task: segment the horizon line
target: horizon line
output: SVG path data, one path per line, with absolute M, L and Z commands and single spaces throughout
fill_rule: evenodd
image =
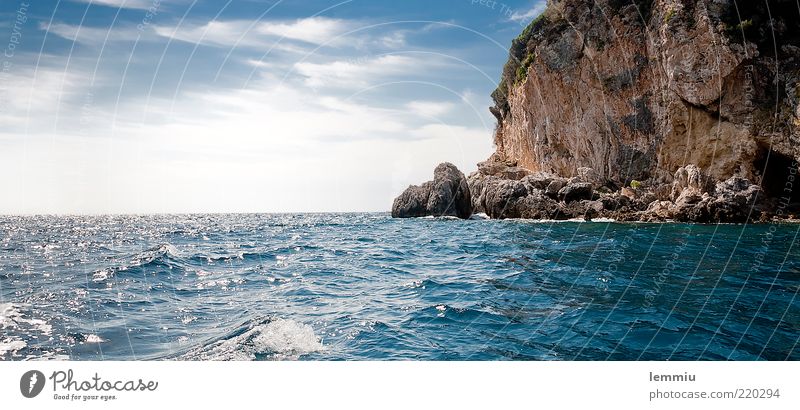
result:
M 86 216 L 148 216 L 191 215 L 298 215 L 321 214 L 380 214 L 384 213 L 389 214 L 391 210 L 383 211 L 238 211 L 206 212 L 123 212 L 117 213 L 113 212 L 107 213 L 0 213 L 0 218 L 5 217 L 26 217 L 49 216 L 63 217 Z

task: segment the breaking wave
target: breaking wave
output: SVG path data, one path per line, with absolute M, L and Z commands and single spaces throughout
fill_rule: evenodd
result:
M 3 334 L 0 337 L 0 360 L 7 359 L 29 358 L 21 355 L 29 345 L 23 338 L 50 338 L 52 334 L 52 325 L 46 321 L 41 319 L 31 318 L 24 314 L 21 306 L 10 303 L 0 303 L 0 328 Z
M 178 358 L 184 360 L 244 361 L 261 360 L 296 360 L 305 355 L 324 351 L 324 347 L 321 340 L 315 333 L 311 326 L 291 320 L 278 318 L 279 319 L 266 319 L 255 324 L 247 325 L 220 339 L 193 350 Z

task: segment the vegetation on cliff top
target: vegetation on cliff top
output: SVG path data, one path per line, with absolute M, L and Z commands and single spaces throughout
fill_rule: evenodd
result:
M 521 81 L 527 76 L 527 71 L 533 61 L 533 56 L 529 51 L 529 45 L 531 41 L 535 36 L 543 31 L 548 22 L 547 16 L 543 13 L 533 20 L 512 42 L 509 54 L 509 58 L 504 67 L 498 87 L 493 91 L 491 95 L 496 105 L 492 111 L 499 120 L 501 115 L 509 110 L 507 99 L 508 87 Z
M 553 41 L 562 35 L 562 32 L 570 26 L 560 14 L 562 11 L 550 4 L 545 11 L 533 20 L 512 42 L 509 52 L 509 57 L 504 67 L 498 87 L 492 92 L 491 96 L 495 104 L 490 110 L 500 121 L 510 109 L 507 99 L 510 87 L 522 82 L 527 78 L 531 66 L 535 60 L 534 48 L 538 42 L 552 38 Z M 643 24 L 647 24 L 650 19 L 654 0 L 609 0 L 606 4 L 608 8 L 603 14 L 616 15 L 622 8 L 630 6 L 636 7 L 643 20 Z M 593 7 L 602 7 L 599 3 Z

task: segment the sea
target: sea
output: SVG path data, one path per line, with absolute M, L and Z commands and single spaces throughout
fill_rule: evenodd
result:
M 393 219 L 386 213 L 345 214 L 223 214 L 95 216 L 0 216 L 0 360 L 689 360 L 800 360 L 800 224 L 719 225 L 552 221 L 429 218 Z

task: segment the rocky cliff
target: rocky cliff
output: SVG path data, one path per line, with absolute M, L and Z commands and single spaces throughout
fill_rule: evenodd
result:
M 495 137 L 498 156 L 533 171 L 546 171 L 565 176 L 575 176 L 579 167 L 593 168 L 599 183 L 625 187 L 633 180 L 671 183 L 675 170 L 687 164 L 696 164 L 717 181 L 736 175 L 756 181 L 763 174 L 765 157 L 773 153 L 789 159 L 800 157 L 800 74 L 800 14 L 795 0 L 771 0 L 767 2 L 737 2 L 730 0 L 551 0 L 545 12 L 513 42 L 499 88 L 494 93 L 495 106 L 491 109 L 499 122 Z
M 634 184 L 649 187 L 659 200 L 674 201 L 670 194 L 678 170 L 688 165 L 696 166 L 709 181 L 711 194 L 716 184 L 734 177 L 761 187 L 761 199 L 780 199 L 788 194 L 790 202 L 797 202 L 799 189 L 787 193 L 786 186 L 792 182 L 800 152 L 800 13 L 795 0 L 747 2 L 728 0 L 556 0 L 514 40 L 491 110 L 499 122 L 494 136 L 497 152 L 490 161 L 510 164 L 535 172 L 545 172 L 569 178 L 588 171 L 588 182 L 614 190 Z
M 496 152 L 469 177 L 473 208 L 494 217 L 553 218 L 608 216 L 625 220 L 681 220 L 703 222 L 736 222 L 790 217 L 800 210 L 800 181 L 794 182 L 800 151 L 800 12 L 796 0 L 739 1 L 729 0 L 549 0 L 546 11 L 530 24 L 512 43 L 491 110 L 498 121 L 494 137 Z

